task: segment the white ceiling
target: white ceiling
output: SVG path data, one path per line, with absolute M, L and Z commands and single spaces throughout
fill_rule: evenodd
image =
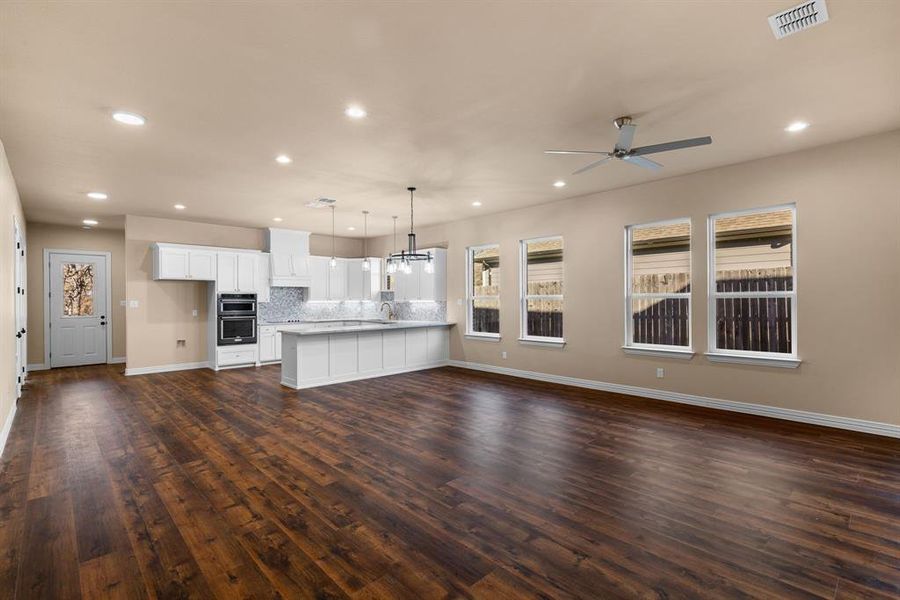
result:
M 408 222 L 406 185 L 418 185 L 417 223 L 428 224 L 526 206 L 900 128 L 900 1 L 828 0 L 830 22 L 776 42 L 765 19 L 794 1 L 720 2 L 333 2 L 325 3 L 3 2 L 0 6 L 0 130 L 29 220 L 77 224 L 85 217 L 98 218 L 103 226 L 121 226 L 124 213 L 267 227 L 276 215 L 284 218 L 283 226 L 330 232 L 329 212 L 303 208 L 304 203 L 321 195 L 338 198 L 338 234 L 362 234 L 361 209 L 371 210 L 370 235 L 389 233 L 392 213 Z M 636 146 L 710 134 L 714 145 L 658 155 L 667 168 L 655 174 L 618 161 L 578 176 L 568 175 L 588 159 L 541 154 L 544 148 L 610 149 L 617 135 L 609 120 L 627 113 L 637 121 Z M 112 109 L 128 109 L 147 116 L 147 126 L 136 130 L 110 120 Z M 364 104 L 370 117 L 354 122 L 342 114 L 347 103 Z M 783 127 L 798 118 L 813 124 L 801 134 L 787 134 Z M 109 192 L 109 201 L 97 202 L 84 197 L 91 189 Z M 279 152 L 293 156 L 293 164 L 282 167 L 273 161 Z M 550 184 L 561 177 L 570 183 L 560 190 Z M 175 212 L 174 203 L 187 204 L 187 211 Z

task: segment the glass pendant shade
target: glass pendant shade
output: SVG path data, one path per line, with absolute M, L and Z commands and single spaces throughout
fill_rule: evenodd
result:
M 434 273 L 435 268 L 434 267 L 434 262 L 433 260 L 429 260 L 425 263 L 424 268 L 424 272 L 430 274 Z
M 411 274 L 412 270 L 412 267 L 410 262 L 408 261 L 404 261 L 402 265 L 402 269 L 404 274 Z
M 392 262 L 388 262 L 387 269 L 386 269 L 388 274 L 393 274 L 397 272 L 397 266 L 396 262 L 390 261 Z
M 370 268 L 370 263 L 368 258 L 365 258 L 362 263 L 361 268 L 363 272 L 369 272 L 371 267 Z
M 335 257 L 332 257 L 330 260 L 330 268 L 334 269 L 337 265 L 337 261 Z

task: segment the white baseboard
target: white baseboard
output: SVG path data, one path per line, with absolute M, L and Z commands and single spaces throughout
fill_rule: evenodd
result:
M 12 426 L 17 409 L 17 403 L 14 401 L 9 414 L 0 431 L 0 457 L 2 457 Z
M 209 368 L 209 364 L 206 360 L 201 362 L 181 363 L 135 368 L 126 368 L 124 374 L 128 376 L 168 372 L 196 369 L 205 368 Z
M 44 370 L 48 370 L 50 368 L 46 364 L 42 363 L 35 363 L 33 364 L 28 364 L 26 368 L 27 372 Z
M 451 360 L 448 365 L 464 368 L 554 383 L 692 405 L 806 423 L 823 426 L 862 432 L 896 438 L 900 438 L 900 425 L 891 424 L 771 406 L 712 398 L 669 391 L 542 373 L 471 362 Z
M 121 364 L 126 362 L 126 357 L 124 356 L 120 356 L 122 357 L 113 357 L 108 360 L 108 364 Z

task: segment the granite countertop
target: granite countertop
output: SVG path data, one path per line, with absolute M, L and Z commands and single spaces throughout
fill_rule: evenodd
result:
M 401 329 L 431 327 L 444 327 L 454 325 L 450 322 L 438 321 L 403 321 L 369 320 L 360 319 L 358 320 L 347 319 L 341 320 L 310 321 L 302 323 L 290 324 L 278 327 L 278 331 L 284 334 L 304 336 L 339 333 L 348 333 L 366 331 L 385 331 Z

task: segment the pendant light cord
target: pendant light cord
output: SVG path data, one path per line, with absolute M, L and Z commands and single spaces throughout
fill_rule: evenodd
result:
M 331 206 L 332 214 L 332 258 L 335 258 L 335 209 L 334 205 Z

